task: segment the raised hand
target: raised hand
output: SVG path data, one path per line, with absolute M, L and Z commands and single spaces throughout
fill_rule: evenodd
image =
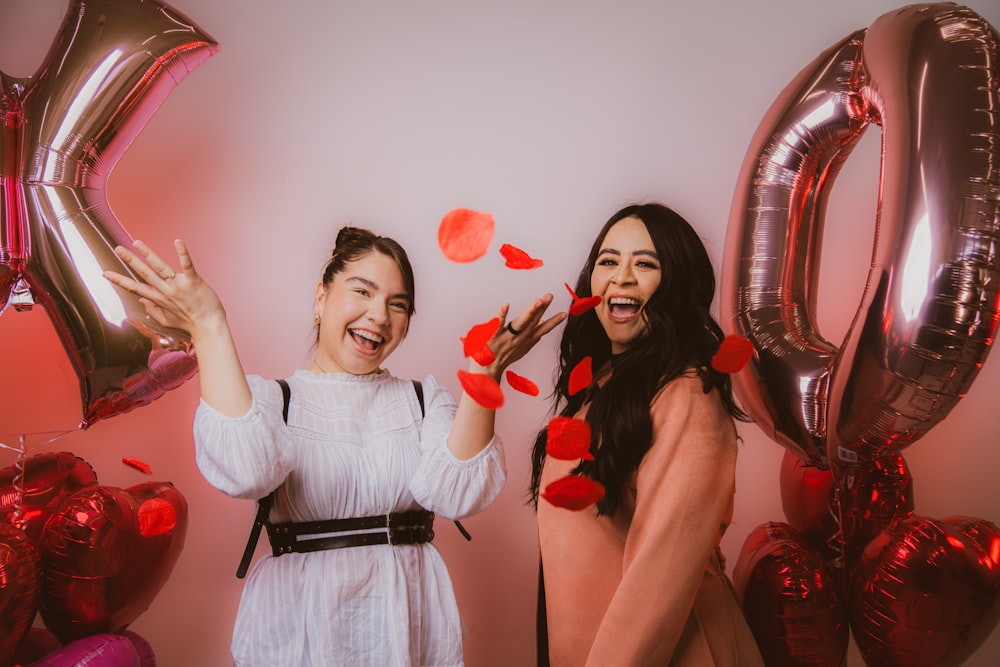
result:
M 553 294 L 546 294 L 528 305 L 520 314 L 508 321 L 509 304 L 503 304 L 498 313 L 499 321 L 507 323 L 500 327 L 488 343 L 495 356 L 495 360 L 485 367 L 487 373 L 498 379 L 505 369 L 526 355 L 540 339 L 565 320 L 568 315 L 566 312 L 559 312 L 545 320 L 544 316 L 553 299 Z
M 137 295 L 149 315 L 160 324 L 187 331 L 197 343 L 197 337 L 210 327 L 214 328 L 225 319 L 225 312 L 222 304 L 214 290 L 197 272 L 186 246 L 182 240 L 176 240 L 174 244 L 180 269 L 176 271 L 143 242 L 138 240 L 134 242 L 134 252 L 121 246 L 115 248 L 116 253 L 141 281 L 129 276 L 108 271 L 104 275 L 112 283 Z

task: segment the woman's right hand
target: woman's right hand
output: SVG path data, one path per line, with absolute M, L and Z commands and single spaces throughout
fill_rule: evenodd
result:
M 196 340 L 225 323 L 225 310 L 215 291 L 197 272 L 184 242 L 178 239 L 174 243 L 178 258 L 180 270 L 176 272 L 143 242 L 138 240 L 133 243 L 135 251 L 119 246 L 115 248 L 116 255 L 143 281 L 115 272 L 107 271 L 103 275 L 113 284 L 137 295 L 149 315 L 161 325 L 186 331 Z
M 133 243 L 135 252 L 120 246 L 115 248 L 116 255 L 142 280 L 107 270 L 103 275 L 113 284 L 137 295 L 149 315 L 161 325 L 186 331 L 191 336 L 197 355 L 202 398 L 206 403 L 227 416 L 240 417 L 252 406 L 252 396 L 226 318 L 225 310 L 215 291 L 196 271 L 185 244 L 180 239 L 174 242 L 180 269 L 176 272 L 144 243 L 138 240 Z

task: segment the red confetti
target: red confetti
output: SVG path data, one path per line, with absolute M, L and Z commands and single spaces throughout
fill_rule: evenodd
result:
M 458 369 L 457 374 L 460 382 L 465 392 L 480 405 L 488 409 L 498 409 L 504 405 L 504 397 L 499 385 L 493 378 L 486 374 L 472 373 Z
M 531 396 L 538 396 L 539 392 L 538 386 L 533 382 L 527 378 L 521 376 L 510 370 L 506 370 L 506 378 L 511 387 L 517 391 L 524 393 Z
M 582 359 L 571 371 L 569 376 L 568 389 L 569 395 L 574 395 L 580 391 L 589 387 L 592 381 L 592 358 L 588 356 Z
M 732 374 L 738 372 L 744 368 L 752 357 L 754 348 L 752 342 L 746 338 L 736 335 L 725 336 L 711 362 L 712 367 L 719 372 Z
M 446 214 L 439 225 L 438 234 L 438 243 L 443 254 L 450 260 L 460 263 L 472 262 L 486 254 L 494 233 L 495 224 L 493 218 L 490 214 L 463 208 L 456 208 Z
M 587 477 L 576 475 L 570 475 L 554 481 L 546 486 L 545 490 L 540 495 L 552 505 L 574 511 L 582 510 L 602 499 L 605 494 L 605 488 L 598 482 Z
M 463 344 L 464 356 L 471 357 L 480 352 L 500 327 L 500 321 L 499 317 L 495 317 L 487 322 L 474 325 L 461 340 Z
M 122 463 L 123 463 L 145 474 L 152 475 L 152 471 L 150 466 L 144 462 L 137 459 L 129 458 L 122 458 Z
M 580 315 L 594 308 L 601 301 L 601 297 L 598 295 L 588 297 L 580 298 L 567 283 L 563 283 L 572 296 L 573 302 L 569 309 L 570 315 Z
M 170 502 L 162 498 L 152 498 L 142 503 L 138 510 L 138 517 L 140 534 L 145 537 L 150 537 L 172 531 L 177 522 L 176 510 Z
M 485 345 L 470 356 L 478 364 L 485 367 L 492 363 L 495 359 L 495 355 L 492 350 L 488 345 Z
M 500 253 L 506 259 L 505 266 L 512 269 L 521 269 L 528 270 L 542 267 L 544 262 L 540 259 L 533 258 L 526 252 L 510 244 L 503 244 L 500 248 Z
M 546 447 L 546 453 L 554 458 L 562 460 L 573 460 L 578 459 L 593 460 L 594 456 L 590 453 L 591 431 L 589 423 L 582 419 L 563 417 L 555 417 L 548 423 Z

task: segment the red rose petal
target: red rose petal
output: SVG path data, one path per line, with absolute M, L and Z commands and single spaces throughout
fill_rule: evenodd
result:
M 152 471 L 150 466 L 144 462 L 137 459 L 129 458 L 122 458 L 122 463 L 123 463 L 145 474 L 151 475 Z
M 569 311 L 570 315 L 580 315 L 596 307 L 601 301 L 601 296 L 592 296 L 578 299 L 570 306 Z
M 548 423 L 546 447 L 546 453 L 554 458 L 562 460 L 573 460 L 578 459 L 593 460 L 594 456 L 590 453 L 591 435 L 591 429 L 589 423 L 582 419 L 563 417 L 555 417 Z
M 569 395 L 574 395 L 580 391 L 589 387 L 592 381 L 592 357 L 585 357 L 572 369 L 569 377 L 568 388 Z
M 495 355 L 492 350 L 488 345 L 485 345 L 473 354 L 469 356 L 478 364 L 485 367 L 492 363 L 495 359 Z
M 504 397 L 499 385 L 493 378 L 486 374 L 472 373 L 458 369 L 457 374 L 460 382 L 465 392 L 480 405 L 488 409 L 498 409 L 504 405 Z
M 563 283 L 574 300 L 569 309 L 570 315 L 580 315 L 594 308 L 601 301 L 601 297 L 598 295 L 588 297 L 580 298 L 568 284 Z
M 464 263 L 474 261 L 486 254 L 494 233 L 495 224 L 492 215 L 464 208 L 456 208 L 446 214 L 439 225 L 438 234 L 439 246 L 444 256 L 455 262 Z
M 754 349 L 752 342 L 746 338 L 736 335 L 725 336 L 711 362 L 712 367 L 719 372 L 732 374 L 738 372 L 744 368 L 752 357 Z
M 543 266 L 543 261 L 539 259 L 533 258 L 526 252 L 510 244 L 503 244 L 500 248 L 500 253 L 506 259 L 505 266 L 512 269 L 524 269 L 528 270 L 538 268 Z
M 142 503 L 138 510 L 138 515 L 140 534 L 145 537 L 149 537 L 162 534 L 173 530 L 177 522 L 176 510 L 170 502 L 162 498 L 152 498 Z
M 472 357 L 482 349 L 499 329 L 500 323 L 499 317 L 495 317 L 487 322 L 474 325 L 461 340 L 463 344 L 464 354 L 465 357 Z
M 539 389 L 537 385 L 529 379 L 519 375 L 508 369 L 505 375 L 508 382 L 513 389 L 531 396 L 539 396 Z
M 574 511 L 582 510 L 602 499 L 605 494 L 605 488 L 598 482 L 587 477 L 576 475 L 570 475 L 554 481 L 546 486 L 545 490 L 540 494 L 544 499 L 554 506 Z

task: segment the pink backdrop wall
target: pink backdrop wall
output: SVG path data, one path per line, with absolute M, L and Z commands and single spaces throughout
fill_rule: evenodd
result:
M 171 3 L 219 41 L 222 50 L 178 85 L 111 175 L 109 190 L 113 208 L 128 233 L 165 250 L 175 236 L 186 239 L 200 268 L 225 300 L 247 370 L 275 378 L 309 362 L 312 290 L 337 229 L 349 221 L 395 237 L 409 249 L 418 276 L 417 312 L 410 335 L 388 364 L 396 375 L 418 377 L 431 372 L 459 391 L 454 371 L 463 364 L 458 339 L 471 323 L 490 318 L 505 299 L 517 309 L 536 294 L 550 290 L 566 301 L 562 283 L 575 277 L 593 234 L 612 211 L 634 199 L 661 199 L 680 209 L 699 229 L 719 266 L 734 185 L 747 144 L 764 112 L 787 82 L 825 48 L 902 3 L 879 0 L 668 3 L 638 0 L 607 3 L 555 0 L 484 3 L 438 0 L 403 2 L 181 0 Z M 184 552 L 163 591 L 132 629 L 150 639 L 162 665 L 224 665 L 242 582 L 233 577 L 252 517 L 251 504 L 227 498 L 204 483 L 194 464 L 190 423 L 198 400 L 197 379 L 139 409 L 77 432 L 81 409 L 77 381 L 43 310 L 0 316 L 3 358 L 0 394 L 0 441 L 12 445 L 24 434 L 31 452 L 70 450 L 93 464 L 103 484 L 127 486 L 149 480 L 119 461 L 124 455 L 149 462 L 156 480 L 173 481 L 186 496 L 192 515 Z M 466 522 L 474 541 L 443 528 L 437 542 L 452 572 L 467 631 L 467 663 L 474 666 L 532 665 L 537 548 L 533 514 L 524 504 L 530 438 L 546 418 L 546 402 L 510 392 L 496 427 L 507 444 L 510 482 L 493 509 Z M 903 453 L 912 470 L 917 512 L 937 517 L 963 513 L 1000 523 L 997 394 L 1000 390 L 1000 359 L 989 359 L 971 390 L 944 422 Z M 824 337 L 840 342 L 863 290 L 874 224 L 879 142 L 875 127 L 856 150 L 837 182 L 827 218 L 819 317 Z M 784 520 L 777 486 L 782 449 L 751 425 L 744 425 L 736 517 L 723 545 L 732 565 L 747 534 L 761 522 Z M 29 76 L 39 65 L 67 6 L 62 0 L 0 0 L 0 70 L 14 76 Z M 436 227 L 443 213 L 458 206 L 490 211 L 498 222 L 492 254 L 472 265 L 452 265 L 436 249 Z M 553 366 L 554 336 L 517 366 L 549 390 Z M 512 273 L 495 250 L 504 241 L 524 248 L 547 263 L 538 271 Z M 968 664 L 980 667 L 1000 663 L 1000 631 L 995 631 Z M 964 3 L 1000 27 L 1000 5 L 989 0 Z M 12 464 L 14 455 L 0 450 L 0 465 Z

